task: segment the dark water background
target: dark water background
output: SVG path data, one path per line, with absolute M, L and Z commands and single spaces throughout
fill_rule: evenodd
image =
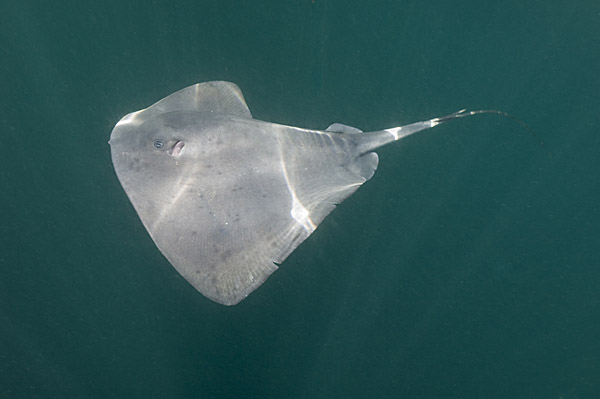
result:
M 0 398 L 102 397 L 211 398 L 277 397 L 304 398 L 600 398 L 600 95 L 600 4 L 596 1 L 425 2 L 300 0 L 296 1 L 3 2 L 0 6 L 0 190 Z M 496 108 L 516 115 L 530 124 L 533 134 L 509 119 L 487 115 L 456 121 L 379 150 L 380 166 L 374 178 L 330 215 L 263 286 L 235 308 L 209 302 L 182 279 L 155 248 L 114 176 L 107 142 L 113 125 L 125 114 L 144 107 L 187 85 L 221 78 L 239 84 L 255 118 L 316 129 L 338 121 L 367 130 L 401 125 L 467 108 Z

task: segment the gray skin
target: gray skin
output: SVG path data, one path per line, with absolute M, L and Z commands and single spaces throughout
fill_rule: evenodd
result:
M 263 283 L 298 245 L 304 241 L 333 209 L 373 176 L 378 164 L 378 155 L 371 151 L 393 141 L 452 119 L 489 111 L 462 111 L 446 116 L 391 129 L 364 133 L 349 126 L 334 124 L 325 131 L 311 130 L 269 123 L 253 119 L 240 90 L 235 84 L 227 82 L 206 82 L 185 88 L 140 111 L 128 114 L 120 120 L 112 131 L 109 143 L 116 174 L 145 227 L 159 249 L 180 274 L 203 295 L 216 302 L 226 305 L 237 304 Z

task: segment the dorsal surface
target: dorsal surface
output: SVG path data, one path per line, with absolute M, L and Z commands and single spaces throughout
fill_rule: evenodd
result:
M 147 108 L 124 116 L 113 129 L 109 143 L 114 167 L 119 180 L 145 227 L 159 249 L 179 273 L 203 295 L 224 305 L 233 305 L 244 299 L 267 279 L 296 247 L 308 237 L 334 208 L 374 175 L 379 157 L 372 151 L 381 146 L 455 118 L 494 111 L 462 111 L 443 117 L 363 134 L 359 129 L 337 123 L 322 131 L 280 125 L 253 119 L 240 90 L 235 84 L 227 82 L 207 82 L 188 87 L 170 95 Z
M 259 286 L 298 245 L 308 237 L 334 208 L 374 174 L 377 163 L 376 153 L 358 154 L 354 142 L 344 139 L 344 133 L 314 131 L 253 120 L 238 87 L 227 82 L 211 82 L 192 86 L 167 97 L 148 108 L 125 116 L 113 130 L 110 141 L 114 166 L 121 183 L 146 228 L 159 249 L 182 276 L 204 295 L 217 302 L 229 305 L 237 303 Z

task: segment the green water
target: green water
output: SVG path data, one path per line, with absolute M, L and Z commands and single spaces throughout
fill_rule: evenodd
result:
M 0 7 L 0 129 L 3 138 L 0 173 L 0 398 L 246 398 L 600 398 L 600 208 L 598 204 L 600 159 L 600 7 L 597 2 L 430 2 L 301 0 L 248 2 L 209 1 L 187 2 L 4 2 Z M 121 117 L 190 84 L 221 79 L 239 84 L 256 119 L 318 129 L 337 121 L 371 131 L 447 114 L 462 108 L 492 108 L 509 112 L 526 121 L 532 132 L 509 119 L 487 115 L 459 120 L 380 149 L 380 166 L 374 178 L 334 211 L 263 286 L 236 307 L 225 307 L 206 300 L 179 276 L 153 245 L 115 177 L 107 143 L 112 127 Z

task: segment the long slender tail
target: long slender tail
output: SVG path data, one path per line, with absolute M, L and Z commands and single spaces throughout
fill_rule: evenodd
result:
M 512 119 L 523 126 L 531 132 L 529 126 L 519 119 L 508 113 L 497 110 L 478 110 L 470 111 L 463 109 L 448 115 L 431 119 L 426 121 L 416 122 L 405 126 L 390 128 L 379 131 L 368 132 L 361 136 L 361 140 L 358 144 L 360 153 L 364 154 L 391 142 L 399 140 L 405 137 L 423 130 L 425 130 L 455 119 L 481 114 L 495 114 Z

